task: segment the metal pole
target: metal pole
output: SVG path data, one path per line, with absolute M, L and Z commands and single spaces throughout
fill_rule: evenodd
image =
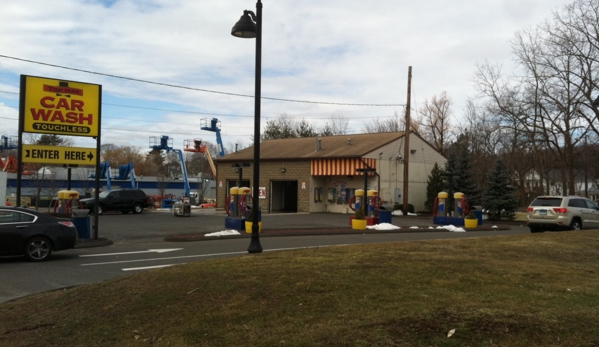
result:
M 26 85 L 27 79 L 25 75 L 20 75 L 20 86 L 19 105 L 18 138 L 17 161 L 17 176 L 16 199 L 16 206 L 22 206 L 21 201 L 22 174 L 23 144 L 24 121 L 25 115 L 25 103 Z M 36 201 L 36 210 L 39 205 L 39 201 Z
M 411 88 L 412 68 L 413 67 L 409 66 L 408 75 L 408 83 L 407 100 L 406 111 L 404 137 L 404 149 L 403 192 L 403 215 L 407 217 L 408 211 L 409 198 L 408 200 L 409 176 L 409 156 L 410 154 L 409 141 L 411 126 L 410 110 L 411 106 Z
M 99 99 L 98 103 L 99 107 L 98 112 L 98 135 L 96 139 L 96 147 L 95 170 L 94 195 L 94 210 L 92 232 L 92 239 L 98 240 L 99 234 L 99 224 L 98 207 L 100 184 L 100 176 L 101 164 L 100 160 L 101 154 L 101 118 L 102 92 L 102 87 L 100 84 L 99 89 Z M 107 173 L 108 184 L 110 185 L 110 169 Z
M 67 170 L 67 190 L 71 190 L 71 176 L 72 172 L 71 171 L 71 167 L 68 167 Z
M 263 249 L 260 243 L 259 236 L 259 222 L 261 219 L 259 201 L 260 173 L 260 141 L 261 87 L 261 63 L 262 29 L 262 5 L 261 0 L 258 0 L 256 4 L 256 57 L 255 80 L 255 111 L 254 134 L 254 169 L 253 182 L 254 186 L 252 207 L 254 219 L 252 225 L 251 241 L 247 250 L 250 253 L 261 253 Z

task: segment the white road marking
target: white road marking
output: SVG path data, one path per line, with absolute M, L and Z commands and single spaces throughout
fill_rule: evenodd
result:
M 128 260 L 105 262 L 95 263 L 81 264 L 81 266 L 94 266 L 115 264 L 119 264 L 141 262 L 158 261 L 167 260 L 186 259 L 219 256 L 235 255 L 244 254 L 248 254 L 248 251 L 240 251 L 236 252 L 230 252 L 210 254 L 195 255 L 183 256 L 170 257 L 156 258 L 152 258 L 132 260 Z M 304 247 L 284 248 L 264 250 L 264 252 L 284 251 L 291 250 L 295 250 L 317 248 L 330 247 L 345 246 L 349 245 L 327 245 L 325 246 L 310 246 Z
M 128 268 L 124 268 L 121 270 L 126 271 L 133 271 L 144 270 L 160 268 L 168 267 L 176 265 L 177 264 L 168 264 L 166 265 L 151 266 L 143 267 Z
M 168 260 L 179 259 L 192 258 L 205 257 L 225 255 L 244 254 L 248 252 L 230 252 L 226 253 L 208 254 L 203 255 L 199 255 L 181 256 L 175 257 L 155 258 L 147 259 L 129 260 L 117 261 L 97 263 L 81 264 L 81 266 L 88 266 L 105 265 L 112 264 L 131 263 L 136 262 L 153 261 Z
M 138 251 L 126 252 L 116 253 L 96 254 L 84 255 L 80 255 L 80 257 L 95 257 L 104 256 L 125 255 L 131 254 L 150 253 L 163 253 L 176 251 L 181 250 L 184 248 L 179 248 L 177 249 L 149 249 L 145 251 Z

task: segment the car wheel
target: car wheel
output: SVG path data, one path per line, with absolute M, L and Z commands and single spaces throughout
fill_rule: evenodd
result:
M 98 215 L 102 215 L 103 213 L 103 209 L 101 205 L 99 205 L 98 208 Z
M 37 262 L 46 260 L 51 255 L 52 251 L 52 247 L 50 241 L 44 237 L 34 237 L 27 241 L 24 252 L 25 255 L 28 260 Z
M 580 230 L 582 229 L 582 225 L 580 220 L 578 219 L 574 219 L 571 223 L 570 227 L 572 231 L 573 230 Z
M 134 204 L 133 208 L 133 212 L 136 214 L 138 214 L 142 213 L 143 209 L 143 206 L 141 204 L 137 203 L 138 204 Z

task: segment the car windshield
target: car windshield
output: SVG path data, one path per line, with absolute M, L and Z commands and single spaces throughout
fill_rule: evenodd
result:
M 562 198 L 549 197 L 540 197 L 538 198 L 537 198 L 532 202 L 530 206 L 548 206 L 557 207 L 561 206 Z
M 103 198 L 107 197 L 110 192 L 111 191 L 104 191 L 99 193 L 99 198 Z

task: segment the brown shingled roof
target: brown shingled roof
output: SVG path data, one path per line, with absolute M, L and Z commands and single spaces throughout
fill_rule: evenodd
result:
M 260 156 L 261 160 L 285 160 L 339 158 L 358 158 L 404 136 L 404 132 L 388 132 L 386 133 L 353 134 L 304 138 L 277 139 L 261 142 L 260 147 Z M 218 162 L 253 160 L 253 146 L 217 159 Z M 316 151 L 317 139 L 321 140 L 320 150 Z

